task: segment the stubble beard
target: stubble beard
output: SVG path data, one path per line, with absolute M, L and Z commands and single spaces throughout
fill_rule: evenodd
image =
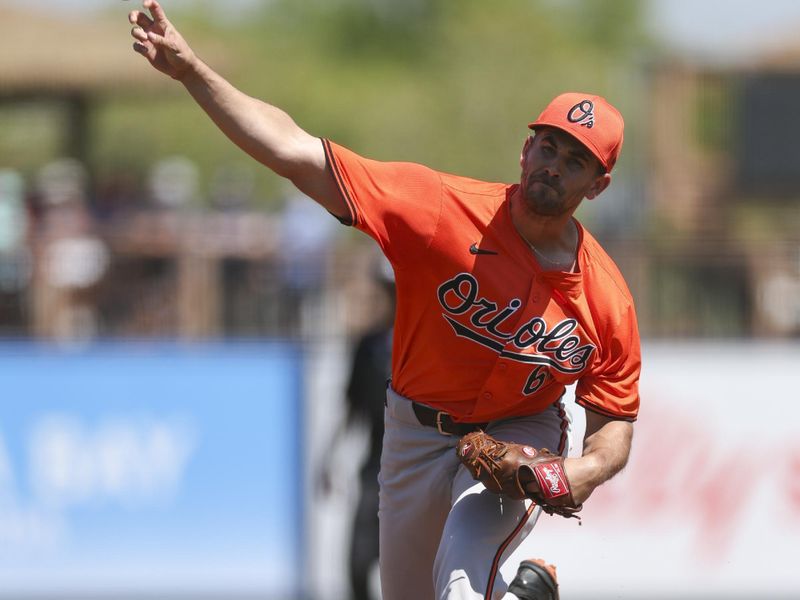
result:
M 523 187 L 523 198 L 525 202 L 525 206 L 533 213 L 539 216 L 556 217 L 564 214 L 565 209 L 562 197 L 559 191 L 552 187 L 538 180 L 534 180 L 532 176 L 529 176 Z

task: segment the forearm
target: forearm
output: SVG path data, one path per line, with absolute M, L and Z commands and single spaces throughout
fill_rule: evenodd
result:
M 249 155 L 281 176 L 294 179 L 305 166 L 301 163 L 308 160 L 307 145 L 320 143 L 299 127 L 287 113 L 276 107 L 249 96 L 240 91 L 200 60 L 196 59 L 195 63 L 180 79 L 193 98 L 226 136 Z
M 614 476 L 626 465 L 630 452 L 633 430 L 632 424 L 628 422 L 611 420 L 585 438 L 583 453 L 580 458 L 568 458 L 565 462 L 565 469 L 571 485 L 574 499 L 579 503 L 584 502 L 596 488 Z
M 350 210 L 328 169 L 325 152 L 321 141 L 305 132 L 282 110 L 242 93 L 200 60 L 168 19 L 156 0 L 144 0 L 144 7 L 149 10 L 151 16 L 136 10 L 130 12 L 128 18 L 133 25 L 134 50 L 143 55 L 155 69 L 183 83 L 191 95 L 227 137 L 252 157 L 278 174 L 289 179 L 303 192 L 341 219 L 348 219 Z

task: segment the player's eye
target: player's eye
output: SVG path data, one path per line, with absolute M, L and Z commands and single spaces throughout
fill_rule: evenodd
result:
M 584 168 L 584 162 L 574 157 L 568 159 L 567 163 L 568 167 L 572 170 L 580 170 Z

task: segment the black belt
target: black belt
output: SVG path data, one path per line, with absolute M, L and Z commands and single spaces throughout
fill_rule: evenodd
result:
M 462 436 L 479 429 L 485 429 L 489 423 L 457 423 L 453 421 L 451 416 L 446 413 L 415 402 L 412 402 L 414 412 L 420 424 L 435 428 L 443 435 L 453 435 Z

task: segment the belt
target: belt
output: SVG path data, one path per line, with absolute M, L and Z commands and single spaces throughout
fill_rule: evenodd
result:
M 449 414 L 412 401 L 413 410 L 420 424 L 437 429 L 440 434 L 445 435 L 453 435 L 462 436 L 479 429 L 485 429 L 489 423 L 458 423 L 454 422 Z

